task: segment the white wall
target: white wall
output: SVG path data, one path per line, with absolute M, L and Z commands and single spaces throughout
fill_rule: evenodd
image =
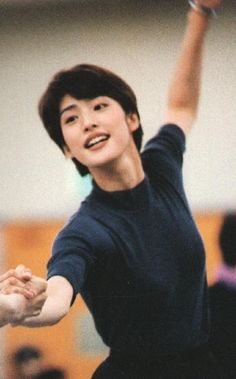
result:
M 167 87 L 184 27 L 186 4 L 178 0 L 162 3 L 155 1 L 108 1 L 75 3 L 68 0 L 63 6 L 54 4 L 47 7 L 0 8 L 0 83 L 1 87 L 0 96 L 1 111 L 0 140 L 1 157 L 0 164 L 1 181 L 0 190 L 0 215 L 1 219 L 67 216 L 77 208 L 80 196 L 75 191 L 73 166 L 65 160 L 58 148 L 50 141 L 41 125 L 37 112 L 37 102 L 52 75 L 59 69 L 83 62 L 99 64 L 114 70 L 130 83 L 137 94 L 142 121 L 146 134 L 145 141 L 156 130 L 161 121 Z M 236 136 L 235 120 L 236 116 L 236 30 L 235 26 L 236 16 L 234 1 L 229 1 L 220 17 L 213 21 L 207 42 L 201 102 L 198 121 L 189 141 L 185 167 L 185 182 L 191 205 L 194 210 L 220 210 L 228 208 L 236 208 L 236 160 L 235 156 Z

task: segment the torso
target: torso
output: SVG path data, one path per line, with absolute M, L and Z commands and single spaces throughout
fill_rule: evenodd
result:
M 87 273 L 78 271 L 78 276 L 82 277 L 79 289 L 94 317 L 96 326 L 106 344 L 114 350 L 168 354 L 193 348 L 206 342 L 208 334 L 207 307 L 204 248 L 188 207 L 183 189 L 181 169 L 182 165 L 183 136 L 178 128 L 172 126 L 163 129 L 162 136 L 152 140 L 148 145 L 143 155 L 143 161 L 146 177 L 138 186 L 131 190 L 108 193 L 95 186 L 92 193 L 83 204 L 79 212 L 72 220 L 73 233 L 77 228 L 83 239 L 88 240 L 83 247 L 83 256 L 90 268 Z

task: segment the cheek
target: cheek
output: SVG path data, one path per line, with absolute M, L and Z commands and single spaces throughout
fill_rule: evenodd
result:
M 119 144 L 121 146 L 127 145 L 130 141 L 131 137 L 132 139 L 132 134 L 129 129 L 126 123 L 121 126 L 118 126 L 115 135 L 115 139 L 118 145 Z
M 77 131 L 71 128 L 71 129 L 62 130 L 62 135 L 63 133 L 64 140 L 67 146 L 70 150 L 74 149 L 76 146 L 78 147 L 80 139 L 80 136 L 79 136 Z

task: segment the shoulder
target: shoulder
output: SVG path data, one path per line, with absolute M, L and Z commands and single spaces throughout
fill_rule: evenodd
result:
M 71 217 L 61 229 L 58 233 L 55 239 L 55 242 L 66 240 L 75 238 L 77 239 L 80 237 L 88 235 L 88 231 L 93 232 L 93 229 L 97 228 L 97 223 L 88 213 L 88 215 L 83 213 L 83 212 L 78 211 Z
M 159 149 L 170 146 L 174 147 L 175 146 L 181 150 L 183 153 L 185 149 L 185 144 L 186 140 L 185 135 L 181 128 L 178 125 L 174 124 L 165 124 L 159 129 L 158 133 L 145 144 L 144 151 L 145 152 L 151 149 L 155 149 L 159 148 Z
M 156 135 L 147 142 L 145 146 L 142 154 L 142 158 L 144 166 L 151 164 L 153 166 L 154 163 L 158 163 L 162 166 L 177 164 L 180 167 L 182 167 L 183 159 L 183 155 L 185 151 L 185 135 L 180 127 L 174 124 L 166 124 L 161 127 Z
M 105 225 L 101 221 L 96 212 L 87 204 L 83 204 L 83 206 L 73 215 L 59 232 L 56 237 L 54 241 L 53 248 L 54 253 L 62 250 L 66 251 L 71 250 L 75 251 L 90 252 L 90 254 L 94 253 L 101 250 L 110 243 L 110 239 Z

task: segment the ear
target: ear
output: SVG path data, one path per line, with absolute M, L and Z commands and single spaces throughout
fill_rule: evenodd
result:
M 66 145 L 64 145 L 63 148 L 64 153 L 66 157 L 66 158 L 71 159 L 73 158 L 73 156 L 68 146 Z
M 135 113 L 130 113 L 126 115 L 126 120 L 130 131 L 133 132 L 138 129 L 139 125 L 140 125 L 140 121 L 138 115 Z

